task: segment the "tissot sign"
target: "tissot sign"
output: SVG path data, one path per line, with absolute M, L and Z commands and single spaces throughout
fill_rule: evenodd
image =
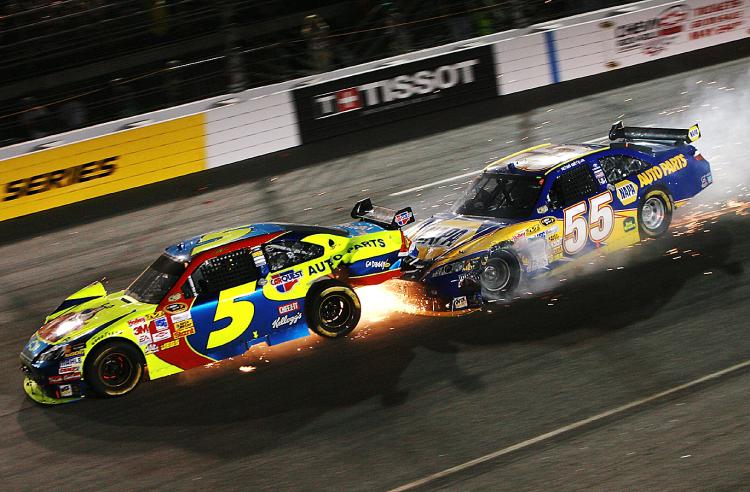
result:
M 401 64 L 301 88 L 294 91 L 303 143 L 415 115 L 496 96 L 496 88 L 493 56 L 489 46 L 452 52 L 448 54 Z

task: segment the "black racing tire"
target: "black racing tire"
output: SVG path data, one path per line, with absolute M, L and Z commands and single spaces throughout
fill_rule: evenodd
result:
M 94 347 L 91 353 L 87 355 L 84 370 L 84 380 L 97 396 L 108 398 L 122 396 L 132 391 L 138 385 L 144 372 L 144 366 L 141 353 L 135 345 L 126 341 L 111 341 L 100 344 Z
M 356 293 L 349 285 L 337 280 L 326 280 L 313 287 L 308 294 L 306 301 L 306 315 L 309 328 L 318 335 L 331 339 L 344 337 L 355 329 L 361 316 L 361 303 Z
M 501 250 L 492 254 L 485 265 L 481 269 L 479 279 L 483 297 L 488 298 L 493 298 L 502 297 L 515 291 L 520 283 L 521 277 L 521 269 L 518 260 L 514 254 L 506 250 Z
M 639 203 L 637 211 L 637 219 L 640 234 L 642 238 L 655 238 L 664 235 L 668 230 L 671 223 L 673 208 L 673 203 L 671 197 L 664 191 L 656 189 L 648 192 L 644 195 Z

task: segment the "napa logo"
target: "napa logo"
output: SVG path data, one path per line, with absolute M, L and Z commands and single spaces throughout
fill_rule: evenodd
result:
M 302 271 L 291 270 L 275 274 L 270 277 L 270 284 L 275 287 L 278 292 L 283 293 L 289 292 L 299 281 L 302 276 Z
M 638 193 L 638 186 L 634 183 L 630 181 L 626 180 L 621 182 L 616 185 L 616 193 L 618 198 L 623 205 L 628 205 L 636 201 Z

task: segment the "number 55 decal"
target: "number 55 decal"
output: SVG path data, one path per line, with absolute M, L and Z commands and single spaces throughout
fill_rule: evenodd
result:
M 564 210 L 564 236 L 563 245 L 565 253 L 573 255 L 582 251 L 586 245 L 588 238 L 595 242 L 605 241 L 612 233 L 614 225 L 614 211 L 610 205 L 613 200 L 611 191 L 606 191 L 588 199 L 588 208 L 586 202 L 580 202 Z M 589 209 L 589 218 L 588 223 L 584 216 Z

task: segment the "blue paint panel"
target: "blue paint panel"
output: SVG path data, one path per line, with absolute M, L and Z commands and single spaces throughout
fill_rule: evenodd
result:
M 554 83 L 559 83 L 560 81 L 559 67 L 557 55 L 556 43 L 554 37 L 554 31 L 546 31 L 544 34 L 547 47 L 548 54 L 550 67 L 551 76 Z

